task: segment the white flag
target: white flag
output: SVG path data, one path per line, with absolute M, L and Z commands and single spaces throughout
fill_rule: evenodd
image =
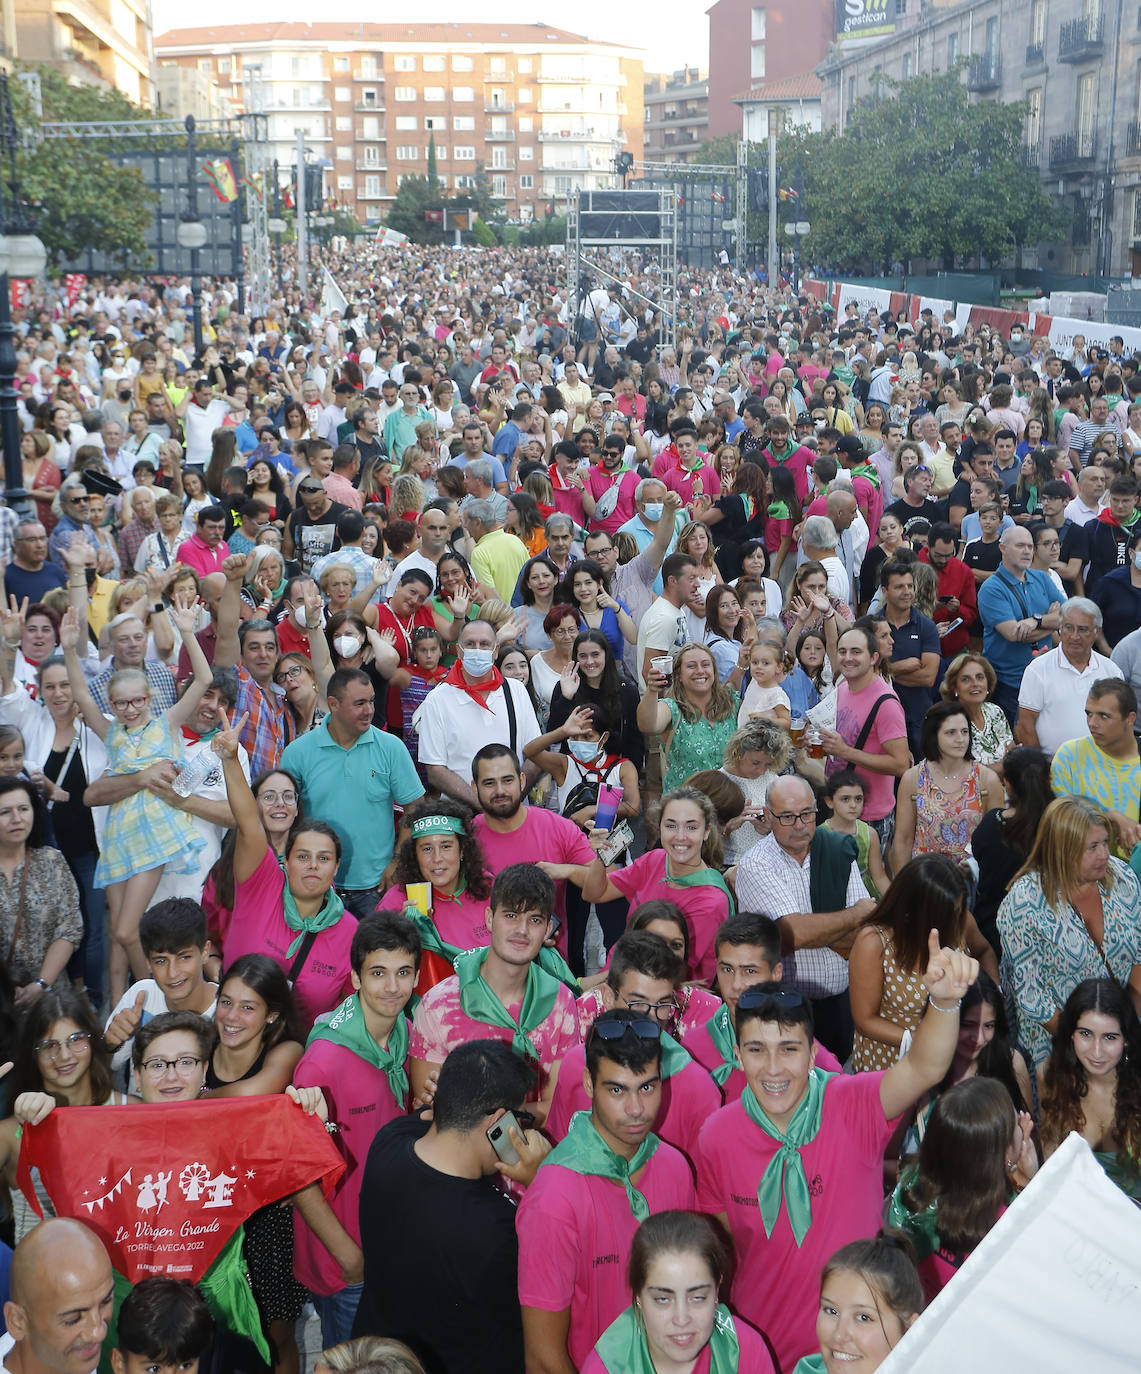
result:
M 1122 1371 L 1136 1369 L 1141 1341 L 1141 1214 L 1130 1198 L 1109 1180 L 1085 1141 L 1075 1131 L 1063 1143 L 881 1365 L 879 1374 L 961 1374 L 965 1371 Z
M 321 304 L 321 311 L 323 319 L 328 319 L 334 310 L 339 311 L 344 314 L 348 304 L 347 299 L 326 266 L 323 270 L 323 286 Z

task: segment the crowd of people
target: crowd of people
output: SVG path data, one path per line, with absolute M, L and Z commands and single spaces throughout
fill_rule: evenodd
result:
M 17 323 L 23 481 L 32 505 L 0 505 L 0 1061 L 11 1268 L 0 1369 L 91 1374 L 102 1350 L 113 1370 L 299 1371 L 297 1321 L 313 1304 L 329 1369 L 471 1374 L 801 1374 L 876 1369 L 1071 1131 L 1080 1132 L 1117 1186 L 1141 1199 L 1141 770 L 1136 731 L 1141 652 L 1141 375 L 1117 339 L 1105 350 L 845 307 L 717 270 L 684 272 L 667 299 L 654 262 L 627 253 L 578 289 L 546 251 L 425 249 L 333 248 L 326 258 L 350 304 L 323 311 L 287 281 L 264 316 L 243 315 L 227 282 L 205 283 L 202 347 L 194 347 L 187 282 L 102 281 L 40 299 Z M 114 1139 L 128 1105 L 174 1114 L 197 1099 L 283 1096 L 324 1124 L 346 1169 L 335 1184 L 268 1198 L 229 1238 L 257 1311 L 244 1325 L 218 1300 L 219 1283 L 146 1277 L 126 1295 L 100 1237 L 21 1171 L 56 1108 L 95 1109 Z

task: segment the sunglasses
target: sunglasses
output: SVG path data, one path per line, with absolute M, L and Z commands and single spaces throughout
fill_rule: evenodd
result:
M 591 1037 L 601 1039 L 608 1042 L 621 1040 L 628 1032 L 639 1039 L 649 1041 L 660 1041 L 661 1027 L 656 1021 L 649 1018 L 637 1017 L 629 1020 L 595 1021 L 591 1031 Z
M 298 489 L 300 495 L 315 495 L 320 493 L 323 491 L 323 487 L 303 486 Z
M 738 1011 L 749 1011 L 766 1008 L 770 1006 L 790 1008 L 804 1006 L 806 1000 L 802 993 L 795 989 L 781 989 L 774 991 L 761 987 L 752 987 L 745 990 L 738 999 L 737 1005 Z

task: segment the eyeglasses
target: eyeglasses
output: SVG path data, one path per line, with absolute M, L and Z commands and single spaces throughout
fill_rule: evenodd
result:
M 35 1044 L 34 1051 L 38 1056 L 54 1061 L 58 1058 L 63 1048 L 76 1052 L 82 1050 L 92 1039 L 91 1033 L 84 1031 L 77 1031 L 68 1035 L 62 1043 L 55 1039 L 46 1039 Z
M 660 1041 L 661 1028 L 656 1020 L 638 1017 L 632 1020 L 597 1020 L 591 1028 L 591 1037 L 601 1039 L 608 1042 L 620 1040 L 628 1033 L 633 1034 L 638 1039 L 650 1041 Z
M 304 496 L 309 495 L 315 495 L 320 493 L 324 490 L 323 487 L 315 486 L 303 486 L 298 489 L 300 495 Z
M 148 696 L 144 695 L 125 699 L 113 700 L 109 701 L 113 709 L 117 710 L 140 709 L 145 705 L 148 700 Z
M 161 1079 L 167 1071 L 173 1069 L 179 1077 L 189 1076 L 197 1066 L 206 1061 L 200 1057 L 184 1055 L 174 1059 L 168 1059 L 157 1057 L 143 1061 L 140 1066 L 143 1073 L 150 1078 L 156 1080 Z
M 305 671 L 300 665 L 295 665 L 284 668 L 280 671 L 277 676 L 278 683 L 293 681 L 301 677 Z
M 737 1011 L 749 1011 L 765 1008 L 770 1004 L 780 1007 L 796 1007 L 803 1006 L 806 1000 L 801 992 L 795 989 L 782 989 L 773 990 L 760 986 L 754 986 L 745 990 L 738 999 Z
M 675 998 L 671 997 L 659 1002 L 651 1002 L 640 999 L 624 999 L 626 1007 L 637 1016 L 650 1018 L 660 1022 L 667 1022 L 677 1010 L 677 1002 Z
M 798 822 L 802 825 L 806 825 L 815 818 L 817 813 L 815 807 L 795 813 L 770 813 L 770 820 L 783 826 L 791 826 Z
M 297 793 L 289 788 L 278 792 L 273 790 L 263 789 L 258 794 L 258 800 L 273 804 L 280 802 L 290 806 L 297 801 Z
M 88 504 L 89 500 L 89 496 L 68 496 L 68 504 L 77 505 L 84 504 Z
M 1097 632 L 1095 627 L 1091 626 L 1080 626 L 1067 623 L 1060 624 L 1060 633 L 1086 637 L 1093 637 Z

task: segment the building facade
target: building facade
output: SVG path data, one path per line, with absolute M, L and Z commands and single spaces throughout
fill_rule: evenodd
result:
M 688 67 L 671 74 L 648 74 L 644 83 L 644 156 L 649 161 L 688 162 L 696 160 L 697 153 L 708 137 L 709 80 L 707 72 Z
M 426 176 L 429 144 L 434 142 L 438 178 L 447 191 L 470 189 L 480 168 L 488 177 L 492 196 L 509 219 L 526 220 L 563 207 L 574 190 L 613 187 L 615 158 L 621 151 L 643 156 L 642 60 L 638 52 L 541 25 L 453 24 L 277 23 L 174 30 L 155 39 L 158 64 L 191 68 L 214 81 L 240 112 L 258 88 L 274 156 L 284 170 L 296 162 L 297 130 L 325 168 L 324 192 L 364 222 L 379 220 L 404 176 Z
M 957 4 L 926 7 L 901 18 L 895 35 L 854 48 L 837 44 L 816 69 L 822 80 L 823 127 L 842 129 L 860 102 L 875 98 L 883 77 L 899 80 L 948 70 L 962 61 L 962 77 L 974 99 L 1025 103 L 1023 159 L 1038 169 L 1049 192 L 1059 197 L 1070 211 L 1070 228 L 1063 241 L 1038 244 L 1023 255 L 1023 266 L 1069 273 L 1096 273 L 1109 276 L 1141 275 L 1141 11 L 1101 0 L 961 0 Z
M 741 137 L 748 142 L 764 143 L 768 138 L 770 112 L 777 113 L 780 127 L 796 127 L 819 133 L 821 129 L 821 80 L 815 73 L 808 72 L 775 81 L 766 81 L 763 86 L 749 92 L 735 101 L 741 110 L 742 128 Z
M 724 0 L 717 0 L 709 10 L 709 113 L 708 136 L 741 135 L 742 117 L 736 98 L 771 81 L 779 81 L 813 69 L 823 60 L 836 33 L 836 0 Z
M 12 55 L 27 63 L 42 63 L 58 69 L 73 83 L 118 90 L 134 103 L 149 108 L 154 102 L 154 58 L 150 0 L 6 0 L 14 7 L 15 51 Z

